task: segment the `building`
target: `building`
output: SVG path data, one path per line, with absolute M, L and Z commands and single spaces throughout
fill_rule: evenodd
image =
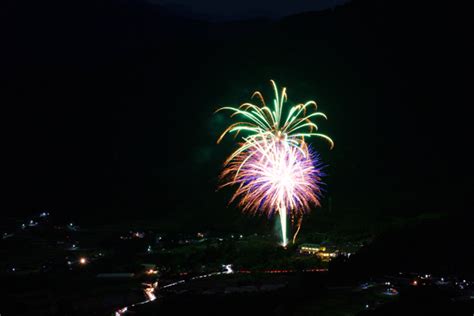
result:
M 303 254 L 316 254 L 321 251 L 326 251 L 326 247 L 319 244 L 303 243 L 305 244 L 300 245 L 299 250 L 300 253 Z
M 337 256 L 339 251 L 335 249 L 329 249 L 325 246 L 318 244 L 304 243 L 306 244 L 302 244 L 299 248 L 299 252 L 302 254 L 316 255 L 324 261 L 328 261 Z
M 315 254 L 324 261 L 328 261 L 337 256 L 338 255 L 338 251 L 336 250 L 324 250 L 319 252 Z

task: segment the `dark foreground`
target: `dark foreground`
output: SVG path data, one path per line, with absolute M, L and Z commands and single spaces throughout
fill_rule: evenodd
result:
M 356 285 L 347 285 L 336 284 L 329 273 L 300 273 L 285 275 L 265 275 L 261 274 L 251 275 L 228 275 L 176 286 L 171 290 L 162 290 L 163 296 L 150 303 L 129 308 L 125 314 L 136 315 L 170 315 L 174 314 L 213 315 L 244 315 L 248 313 L 270 315 L 399 315 L 403 314 L 434 315 L 470 315 L 474 307 L 473 300 L 468 297 L 460 297 L 460 290 L 452 284 L 441 284 L 432 277 L 419 279 L 417 285 L 413 285 L 413 276 L 404 274 L 399 276 L 387 276 L 374 281 Z

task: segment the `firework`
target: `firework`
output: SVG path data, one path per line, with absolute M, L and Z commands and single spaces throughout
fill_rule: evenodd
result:
M 222 186 L 239 185 L 231 200 L 241 199 L 239 204 L 244 211 L 252 213 L 264 213 L 269 216 L 279 213 L 282 235 L 282 243 L 285 247 L 287 243 L 286 230 L 286 220 L 288 214 L 299 219 L 297 223 L 301 224 L 302 215 L 310 209 L 311 205 L 319 206 L 321 175 L 320 165 L 315 154 L 311 153 L 304 139 L 311 136 L 318 136 L 328 140 L 332 148 L 334 143 L 327 135 L 316 133 L 317 127 L 311 119 L 318 116 L 326 117 L 323 113 L 319 112 L 308 113 L 308 108 L 313 107 L 316 111 L 316 103 L 312 101 L 296 105 L 290 108 L 285 116 L 283 106 L 287 99 L 285 87 L 280 94 L 274 81 L 271 81 L 275 92 L 274 106 L 273 110 L 267 107 L 261 92 L 255 92 L 253 96 L 258 96 L 262 103 L 261 107 L 248 103 L 243 103 L 239 108 L 225 107 L 218 110 L 229 110 L 233 112 L 232 116 L 239 115 L 247 119 L 229 126 L 218 139 L 218 144 L 227 133 L 235 133 L 236 137 L 240 132 L 246 132 L 238 149 L 233 152 L 226 161 L 221 177 L 224 182 Z
M 231 200 L 239 199 L 239 204 L 244 212 L 254 213 L 266 213 L 269 217 L 279 212 L 282 233 L 282 244 L 287 245 L 286 230 L 286 220 L 288 213 L 293 217 L 299 217 L 310 209 L 311 205 L 319 206 L 320 186 L 322 173 L 316 156 L 307 150 L 301 150 L 297 147 L 293 147 L 284 142 L 269 137 L 261 139 L 255 138 L 245 139 L 249 146 L 246 151 L 240 152 L 227 166 L 221 175 L 225 182 L 223 186 L 230 185 L 239 185 Z
M 220 136 L 217 141 L 219 144 L 226 134 L 234 133 L 236 137 L 241 132 L 245 132 L 249 134 L 248 138 L 254 138 L 271 137 L 286 142 L 289 146 L 301 147 L 305 147 L 305 138 L 315 136 L 323 138 L 329 142 L 332 150 L 334 143 L 331 138 L 326 135 L 315 132 L 319 129 L 312 119 L 319 117 L 327 118 L 325 114 L 321 112 L 317 112 L 317 103 L 312 100 L 292 106 L 285 115 L 283 106 L 287 99 L 286 88 L 283 88 L 280 93 L 275 82 L 271 80 L 275 95 L 273 102 L 273 109 L 267 106 L 262 94 L 258 91 L 254 92 L 252 98 L 257 97 L 261 103 L 260 107 L 252 103 L 244 103 L 238 107 L 222 107 L 216 111 L 228 110 L 232 112 L 231 117 L 239 115 L 245 120 L 230 125 Z M 227 162 L 231 160 L 241 152 L 246 150 L 252 144 L 248 143 L 244 143 L 241 147 L 234 152 L 227 160 Z M 313 108 L 315 112 L 307 113 L 310 108 Z

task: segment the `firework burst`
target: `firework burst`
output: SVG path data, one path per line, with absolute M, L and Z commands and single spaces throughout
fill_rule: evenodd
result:
M 257 98 L 261 101 L 261 106 L 246 102 L 237 107 L 222 107 L 216 112 L 226 110 L 232 112 L 231 117 L 238 116 L 242 117 L 245 121 L 240 121 L 232 124 L 221 134 L 217 141 L 218 144 L 228 134 L 235 134 L 235 138 L 241 132 L 246 132 L 248 138 L 256 138 L 269 137 L 284 141 L 290 146 L 301 147 L 305 147 L 305 138 L 313 136 L 321 137 L 329 142 L 331 150 L 335 144 L 331 138 L 324 134 L 317 133 L 318 127 L 312 120 L 317 117 L 328 118 L 325 114 L 317 111 L 317 103 L 312 100 L 290 107 L 286 114 L 284 112 L 284 105 L 287 100 L 287 91 L 285 87 L 279 92 L 275 82 L 271 80 L 275 95 L 273 102 L 273 109 L 267 106 L 262 94 L 258 91 L 254 92 L 251 98 Z M 241 152 L 246 150 L 252 144 L 246 142 L 229 157 L 227 161 L 231 160 Z M 315 112 L 309 113 L 310 108 L 313 108 Z
M 321 192 L 320 186 L 322 173 L 316 156 L 307 150 L 301 150 L 296 147 L 291 147 L 287 143 L 271 138 L 260 139 L 256 138 L 245 139 L 249 146 L 247 150 L 242 152 L 231 161 L 224 170 L 221 175 L 224 182 L 223 186 L 232 185 L 238 186 L 230 202 L 238 199 L 242 210 L 253 214 L 264 213 L 269 217 L 278 212 L 282 231 L 282 244 L 287 245 L 286 220 L 288 213 L 292 218 L 300 217 L 309 210 L 312 205 L 316 206 L 320 205 L 319 199 Z
M 246 151 L 240 152 L 226 167 L 220 177 L 226 182 L 222 186 L 239 185 L 230 202 L 240 198 L 239 204 L 244 212 L 256 213 L 262 212 L 270 216 L 276 211 L 274 207 L 290 209 L 297 215 L 304 213 L 310 209 L 311 204 L 319 206 L 320 188 L 322 174 L 319 162 L 315 154 L 310 153 L 309 149 L 301 150 L 296 147 L 291 147 L 287 143 L 269 138 L 252 138 L 246 139 L 246 143 L 250 145 Z
M 319 206 L 321 175 L 320 165 L 315 154 L 311 153 L 305 141 L 305 137 L 318 136 L 328 140 L 332 148 L 334 143 L 327 135 L 316 133 L 317 127 L 311 119 L 318 116 L 327 117 L 320 112 L 307 113 L 308 108 L 313 107 L 316 111 L 316 103 L 312 101 L 296 105 L 290 108 L 285 117 L 283 113 L 284 109 L 283 105 L 287 100 L 285 87 L 280 94 L 274 81 L 271 81 L 275 92 L 274 106 L 273 110 L 267 107 L 261 92 L 255 92 L 253 96 L 257 96 L 262 102 L 262 107 L 249 103 L 244 103 L 239 108 L 227 107 L 219 109 L 233 111 L 232 116 L 239 115 L 246 119 L 229 126 L 218 139 L 218 144 L 227 133 L 235 133 L 236 137 L 241 131 L 246 134 L 238 149 L 233 152 L 226 161 L 224 170 L 221 175 L 223 186 L 239 185 L 231 200 L 240 199 L 239 204 L 244 211 L 252 213 L 264 213 L 270 216 L 277 212 L 279 214 L 282 233 L 282 243 L 285 247 L 287 243 L 286 224 L 287 214 L 292 218 L 297 217 L 300 226 L 302 216 L 305 212 L 309 211 L 312 205 Z

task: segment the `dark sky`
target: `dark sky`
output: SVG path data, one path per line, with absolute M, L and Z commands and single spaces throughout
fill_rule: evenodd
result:
M 9 2 L 1 20 L 4 31 L 1 80 L 2 128 L 2 180 L 4 189 L 1 207 L 4 216 L 20 216 L 46 209 L 66 217 L 98 220 L 144 218 L 196 223 L 196 217 L 210 225 L 229 225 L 242 218 L 234 208 L 226 208 L 229 191 L 215 193 L 217 176 L 222 162 L 233 147 L 230 141 L 218 146 L 214 143 L 218 134 L 230 121 L 212 112 L 220 105 L 242 103 L 257 89 L 271 94 L 268 80 L 272 78 L 289 89 L 290 101 L 316 99 L 330 121 L 321 124 L 322 130 L 334 138 L 337 146 L 330 153 L 323 142 L 314 141 L 328 167 L 327 198 L 331 197 L 334 213 L 343 216 L 405 216 L 425 212 L 470 212 L 472 164 L 469 145 L 471 119 L 466 110 L 468 85 L 464 78 L 472 73 L 472 58 L 468 50 L 467 20 L 461 17 L 450 23 L 438 19 L 439 14 L 448 15 L 449 9 L 435 4 L 407 7 L 397 1 L 352 1 L 335 9 L 305 14 L 273 21 L 259 20 L 225 23 L 198 21 L 184 17 L 145 2 L 103 0 L 97 1 Z
M 230 0 L 226 1 L 212 0 L 202 0 L 198 1 L 188 0 L 148 0 L 152 3 L 156 3 L 175 10 L 176 12 L 196 17 L 203 17 L 212 20 L 237 20 L 245 18 L 254 18 L 259 17 L 276 18 L 312 11 L 318 11 L 336 7 L 349 1 L 349 0 L 277 0 L 270 1 L 268 0 L 259 1 L 249 0 Z

